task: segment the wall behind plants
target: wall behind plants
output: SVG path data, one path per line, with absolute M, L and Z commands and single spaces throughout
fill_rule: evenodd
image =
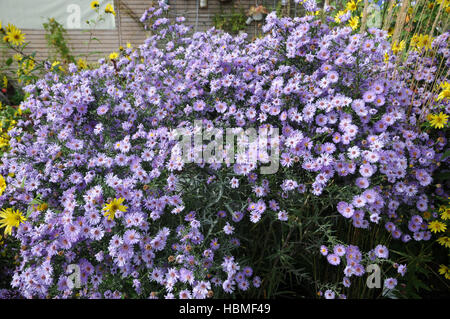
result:
M 89 59 L 94 61 L 98 58 L 116 50 L 120 45 L 125 46 L 129 41 L 134 47 L 142 44 L 148 35 L 139 19 L 144 11 L 158 2 L 154 0 L 112 0 L 107 2 L 114 3 L 114 7 L 116 12 L 115 21 L 115 30 L 95 30 L 94 36 L 99 40 L 88 45 L 89 33 L 85 30 L 67 29 L 67 37 L 71 49 L 74 56 L 85 54 L 88 51 L 99 51 Z M 240 8 L 246 11 L 252 6 L 262 1 L 250 0 L 234 0 L 227 2 L 222 2 L 218 0 L 208 0 L 206 8 L 199 8 L 199 0 L 169 0 L 168 2 L 171 7 L 169 16 L 173 17 L 178 16 L 183 16 L 187 19 L 186 24 L 193 26 L 193 30 L 204 31 L 214 26 L 213 17 L 218 13 L 229 13 L 235 8 L 236 12 Z M 38 58 L 43 59 L 48 56 L 47 42 L 45 38 L 45 30 L 30 29 L 22 28 L 21 25 L 17 25 L 26 35 L 26 39 L 30 44 L 27 49 L 29 53 L 36 51 Z M 247 27 L 246 31 L 253 37 L 258 29 L 258 25 L 254 22 Z M 89 6 L 91 1 L 86 1 L 86 6 Z M 50 18 L 51 12 L 48 13 Z M 70 5 L 70 1 L 66 2 Z M 6 23 L 9 21 L 2 21 Z

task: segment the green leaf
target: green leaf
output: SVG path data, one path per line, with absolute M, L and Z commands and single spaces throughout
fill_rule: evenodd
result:
M 441 161 L 445 160 L 446 158 L 450 156 L 450 149 L 447 149 L 446 153 L 445 151 L 444 154 L 442 156 Z
M 11 57 L 7 59 L 5 63 L 8 67 L 9 66 L 11 65 L 13 61 L 12 57 Z
M 20 188 L 24 188 L 26 177 L 23 177 L 20 187 Z
M 422 281 L 418 279 L 413 281 L 412 281 L 414 286 L 416 290 L 419 290 L 421 288 L 428 291 L 431 291 L 431 289 L 422 282 Z
M 29 203 L 32 205 L 39 205 L 43 203 L 43 202 L 40 198 L 40 194 L 38 194 L 36 198 L 35 198 Z
M 439 180 L 445 180 L 450 179 L 450 172 L 448 171 L 446 172 L 441 172 L 438 177 Z
M 30 206 L 27 210 L 26 216 L 24 217 L 28 218 L 31 214 L 32 210 Z

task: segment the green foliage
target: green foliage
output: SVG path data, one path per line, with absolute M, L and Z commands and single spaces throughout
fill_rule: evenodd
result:
M 3 232 L 0 236 L 0 289 L 10 289 L 11 285 L 11 270 L 15 268 L 16 262 L 16 258 L 18 254 L 20 247 L 19 242 L 14 238 L 10 236 L 3 238 Z
M 405 275 L 407 285 L 402 285 L 397 294 L 401 298 L 410 298 L 421 299 L 421 292 L 426 291 L 432 291 L 428 285 L 429 279 L 431 273 L 429 269 L 428 264 L 433 260 L 431 248 L 430 244 L 425 244 L 413 242 L 406 246 L 406 252 L 391 250 L 402 257 L 402 262 L 407 263 L 408 267 L 408 271 Z
M 71 54 L 70 49 L 67 43 L 66 36 L 66 31 L 64 27 L 58 22 L 53 18 L 49 18 L 47 22 L 42 24 L 46 32 L 45 38 L 46 38 L 50 55 L 52 60 L 61 60 L 65 63 L 75 63 L 75 59 Z
M 236 34 L 240 31 L 246 29 L 246 16 L 243 10 L 240 10 L 240 12 L 224 13 L 218 13 L 213 17 L 213 21 L 215 28 L 223 30 L 229 33 Z

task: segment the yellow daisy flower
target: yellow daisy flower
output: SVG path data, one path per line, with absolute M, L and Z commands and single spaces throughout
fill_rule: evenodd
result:
M 341 18 L 345 13 L 344 11 L 339 11 L 335 16 L 335 22 L 339 23 L 342 21 L 340 20 Z
M 122 205 L 123 201 L 124 203 L 124 198 L 114 198 L 111 202 L 105 205 L 102 210 L 104 211 L 104 216 L 108 217 L 108 220 L 113 220 L 117 211 L 126 212 L 128 207 Z
M 353 29 L 351 30 L 356 30 L 358 27 L 359 21 L 359 17 L 357 16 L 353 17 L 349 20 L 349 26 Z
M 449 270 L 449 268 L 448 267 L 444 265 L 440 265 L 438 272 L 439 270 L 439 274 L 443 275 L 447 273 Z
M 439 237 L 437 240 L 437 241 L 439 244 L 448 248 L 450 248 L 450 238 L 446 236 L 442 237 Z
M 450 0 L 444 0 L 444 6 L 448 7 L 449 5 L 450 7 Z M 436 0 L 437 5 L 438 4 L 441 4 L 443 0 Z
M 405 48 L 405 41 L 403 40 L 399 43 L 398 44 L 396 40 L 392 45 L 392 50 L 395 55 L 396 55 L 400 52 Z
M 0 196 L 1 196 L 6 188 L 6 183 L 4 178 L 1 174 L 0 177 Z
M 6 34 L 3 38 L 5 42 L 12 44 L 10 45 L 18 46 L 23 44 L 25 39 L 25 35 L 19 29 L 12 25 L 8 24 L 8 26 L 6 30 Z
M 110 13 L 114 15 L 115 16 L 116 14 L 112 5 L 111 4 L 107 4 L 105 9 L 105 13 Z
M 440 86 L 442 89 L 442 90 L 438 96 L 437 101 L 439 101 L 445 98 L 450 98 L 450 83 L 446 81 L 442 83 L 441 82 Z
M 109 56 L 110 59 L 113 60 L 117 59 L 119 55 L 118 54 L 117 52 L 112 52 Z
M 436 232 L 441 232 L 445 231 L 447 227 L 446 224 L 443 223 L 439 221 L 433 221 L 429 223 L 428 228 L 429 230 L 430 228 L 431 232 L 438 233 Z
M 419 40 L 419 47 L 424 49 L 427 50 L 431 49 L 431 45 L 433 40 L 433 38 L 428 35 L 422 35 Z
M 441 214 L 441 218 L 444 220 L 448 220 L 450 217 L 450 207 L 446 207 L 448 208 L 445 208 Z
M 52 70 L 61 63 L 58 61 L 54 61 L 51 66 L 51 70 Z
M 357 9 L 357 4 L 354 0 L 350 0 L 352 1 L 347 2 L 346 7 L 347 10 L 354 11 Z
M 77 62 L 77 66 L 81 69 L 86 69 L 87 67 L 87 63 L 84 59 L 80 58 L 79 58 Z
M 413 48 L 417 49 L 417 48 L 419 41 L 419 36 L 418 34 L 414 34 L 411 38 L 410 42 L 410 46 Z
M 90 5 L 91 9 L 96 10 L 98 7 L 99 9 L 99 1 L 92 1 Z
M 0 213 L 0 228 L 5 228 L 5 235 L 11 235 L 13 227 L 14 227 L 18 228 L 21 222 L 22 223 L 27 220 L 26 219 L 19 210 L 14 211 L 11 207 L 7 209 L 3 209 Z
M 436 128 L 441 129 L 447 124 L 449 116 L 445 114 L 442 112 L 439 113 L 441 114 L 435 114 L 431 115 L 430 123 L 433 128 Z
M 14 54 L 13 59 L 18 62 L 22 61 L 23 57 L 21 54 L 17 53 L 18 54 Z

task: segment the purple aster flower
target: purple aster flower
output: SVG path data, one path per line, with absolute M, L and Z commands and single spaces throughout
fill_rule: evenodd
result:
M 320 251 L 323 256 L 326 256 L 328 254 L 328 250 L 326 246 L 322 245 L 320 248 Z
M 377 245 L 375 248 L 375 255 L 379 258 L 384 258 L 384 259 L 388 258 L 389 252 L 386 246 L 382 245 Z
M 389 278 L 385 279 L 384 283 L 384 287 L 390 290 L 394 289 L 395 288 L 397 284 L 397 280 L 394 278 Z
M 284 211 L 280 211 L 278 214 L 278 219 L 281 221 L 287 221 L 288 219 L 288 214 Z
M 254 277 L 252 282 L 254 287 L 257 288 L 259 288 L 261 284 L 261 280 L 259 276 L 256 276 Z
M 346 252 L 345 246 L 341 245 L 336 245 L 333 250 L 336 255 L 340 256 L 344 256 Z
M 324 294 L 325 299 L 335 299 L 335 292 L 331 290 L 326 290 Z
M 354 210 L 353 206 L 352 205 L 342 201 L 338 203 L 337 208 L 338 212 L 344 216 L 344 217 L 349 218 L 353 216 Z
M 340 264 L 340 260 L 341 261 L 339 256 L 335 254 L 329 254 L 327 257 L 328 262 L 332 265 L 336 266 Z
M 364 102 L 369 103 L 374 102 L 376 98 L 376 96 L 375 92 L 374 92 L 370 90 L 368 91 L 367 91 L 363 94 L 363 98 Z
M 402 264 L 400 265 L 398 265 L 398 270 L 397 268 L 398 273 L 402 275 L 403 276 L 405 275 L 407 270 L 407 266 Z

